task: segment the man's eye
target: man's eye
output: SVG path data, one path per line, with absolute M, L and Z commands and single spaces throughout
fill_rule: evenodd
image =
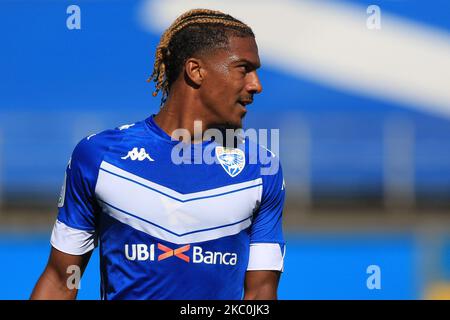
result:
M 249 70 L 248 66 L 246 65 L 243 65 L 239 66 L 239 69 L 244 72 L 248 72 Z

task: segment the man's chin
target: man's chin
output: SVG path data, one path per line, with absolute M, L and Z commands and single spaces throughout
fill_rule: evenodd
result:
M 233 123 L 229 122 L 230 123 L 221 124 L 223 125 L 216 126 L 216 130 L 217 129 L 224 132 L 227 130 L 235 130 L 242 129 L 242 122 L 237 123 Z
M 235 130 L 242 129 L 243 125 L 243 123 L 242 119 L 239 119 L 239 120 L 228 123 L 226 127 L 227 129 L 231 129 Z
M 234 129 L 232 130 L 242 129 L 243 127 L 243 119 L 245 115 L 245 114 L 242 116 L 238 115 L 233 118 L 234 119 L 229 119 L 223 123 L 219 125 L 218 129 Z

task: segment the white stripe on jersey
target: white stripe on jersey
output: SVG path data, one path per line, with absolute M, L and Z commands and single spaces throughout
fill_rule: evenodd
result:
M 193 193 L 183 194 L 140 177 L 106 162 L 102 162 L 96 186 L 97 199 L 102 203 L 105 212 L 116 219 L 136 229 L 147 233 L 157 238 L 177 244 L 202 242 L 236 234 L 250 226 L 253 212 L 261 201 L 262 191 L 262 178 L 245 182 Z
M 55 248 L 62 252 L 74 255 L 82 255 L 94 249 L 98 245 L 97 239 L 97 235 L 95 231 L 86 231 L 72 228 L 63 223 L 56 219 L 53 229 L 51 237 L 51 245 Z
M 247 269 L 248 271 L 253 270 L 274 270 L 283 272 L 284 266 L 285 245 L 282 253 L 281 246 L 277 243 L 251 243 L 250 246 L 249 261 Z

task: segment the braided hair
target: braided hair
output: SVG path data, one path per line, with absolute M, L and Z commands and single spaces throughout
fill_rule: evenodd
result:
M 223 48 L 228 48 L 228 36 L 248 37 L 246 36 L 254 37 L 254 33 L 249 26 L 227 14 L 217 11 L 205 9 L 193 9 L 179 16 L 172 24 L 162 35 L 156 50 L 154 66 L 153 72 L 147 81 L 156 83 L 153 96 L 157 96 L 158 92 L 162 91 L 161 105 L 166 101 L 171 86 L 179 76 L 187 59 L 197 54 L 201 54 L 214 49 Z

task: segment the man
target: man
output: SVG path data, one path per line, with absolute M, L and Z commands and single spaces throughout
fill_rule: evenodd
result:
M 77 266 L 83 271 L 94 248 L 100 245 L 101 299 L 276 299 L 279 276 L 283 268 L 284 246 L 281 221 L 284 198 L 284 185 L 280 167 L 263 175 L 261 162 L 249 163 L 251 144 L 247 139 L 234 148 L 225 148 L 215 139 L 182 141 L 181 157 L 193 163 L 174 163 L 174 152 L 181 142 L 170 138 L 180 128 L 194 136 L 194 121 L 201 121 L 202 129 L 240 129 L 247 106 L 262 89 L 256 70 L 260 65 L 254 34 L 248 26 L 229 15 L 216 11 L 197 9 L 183 14 L 165 31 L 156 52 L 155 67 L 151 77 L 156 83 L 156 92 L 163 92 L 162 107 L 159 113 L 140 122 L 90 136 L 82 140 L 75 149 L 66 171 L 66 177 L 59 203 L 59 213 L 51 238 L 52 249 L 47 267 L 34 288 L 31 299 L 75 299 L 78 290 L 67 287 L 68 267 Z M 196 152 L 188 152 L 199 146 L 212 150 L 216 161 L 210 165 L 198 160 Z

